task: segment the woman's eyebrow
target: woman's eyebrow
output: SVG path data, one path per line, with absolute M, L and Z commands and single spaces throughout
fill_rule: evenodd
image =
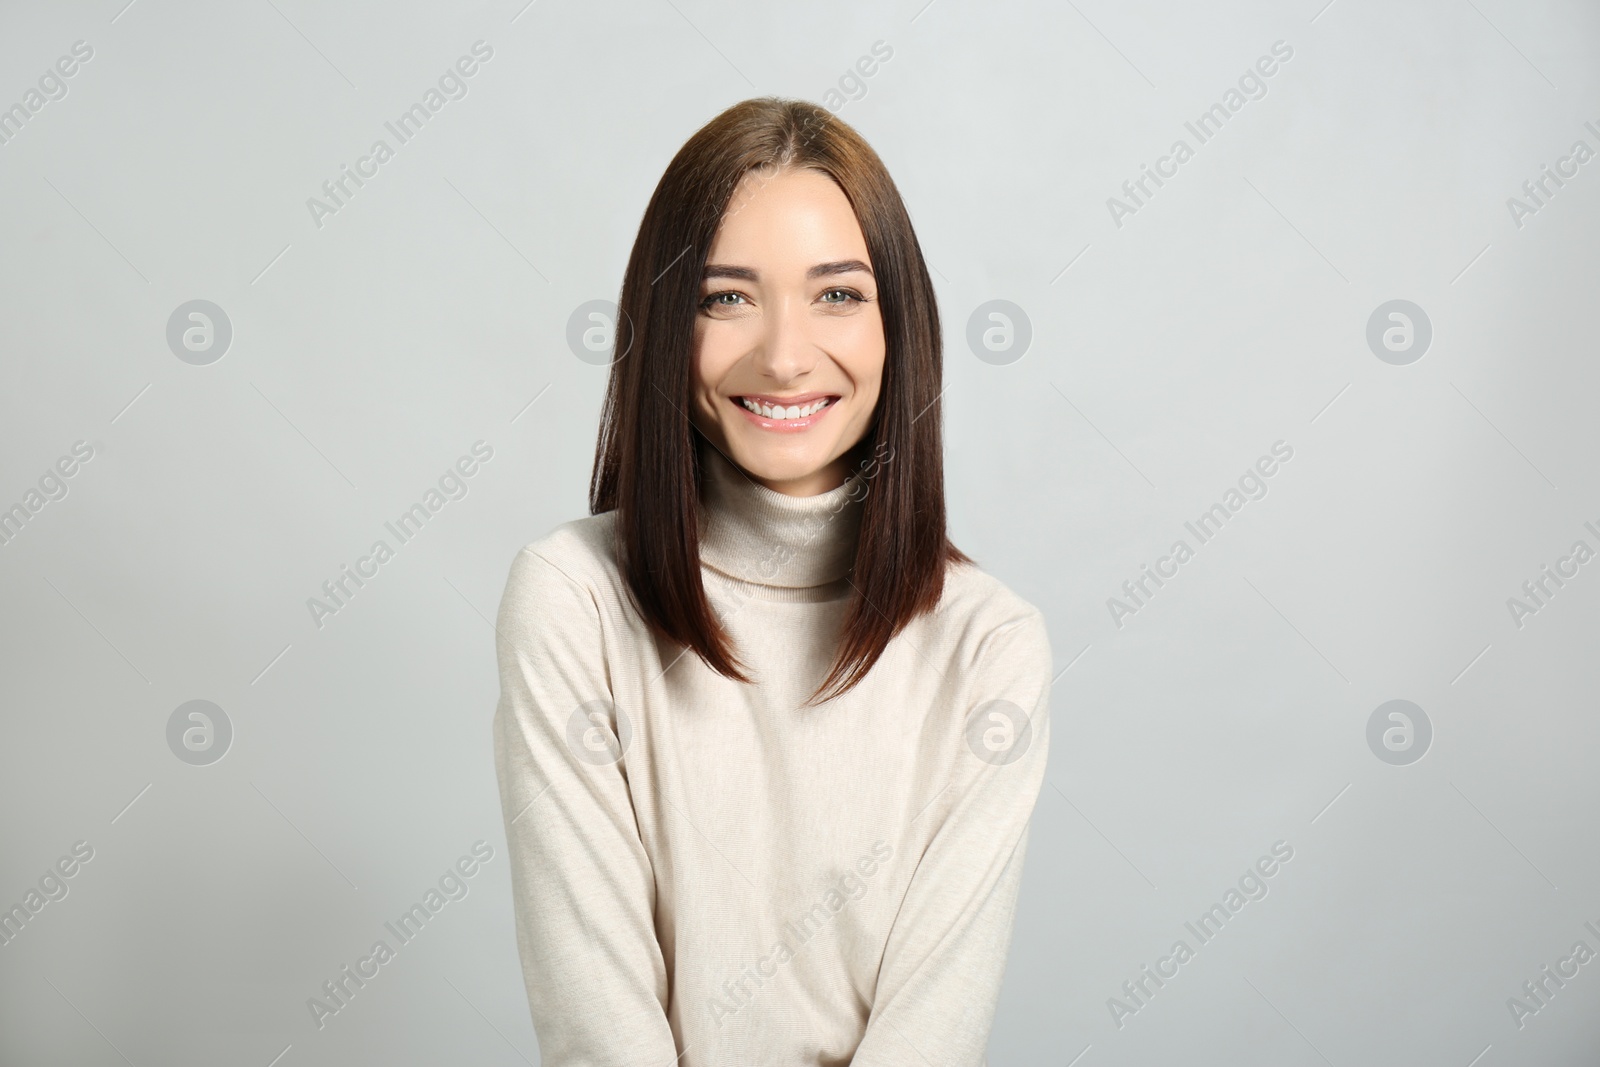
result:
M 824 263 L 814 266 L 808 270 L 807 275 L 808 279 L 815 279 L 832 275 L 856 272 L 863 272 L 872 277 L 872 271 L 866 263 L 856 259 L 849 259 Z
M 815 279 L 844 273 L 862 272 L 872 276 L 872 271 L 866 263 L 857 259 L 819 263 L 807 270 L 807 279 Z M 750 281 L 759 281 L 759 273 L 752 268 L 722 264 L 706 264 L 702 274 L 702 280 L 708 280 L 714 278 L 729 278 Z

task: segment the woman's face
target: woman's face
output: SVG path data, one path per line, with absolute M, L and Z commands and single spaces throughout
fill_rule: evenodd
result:
M 846 453 L 864 437 L 878 400 L 885 357 L 883 324 L 865 241 L 847 197 L 828 175 L 813 169 L 748 171 L 737 186 L 708 253 L 696 317 L 694 424 L 725 456 L 768 488 L 794 496 L 814 495 L 842 485 L 850 471 Z

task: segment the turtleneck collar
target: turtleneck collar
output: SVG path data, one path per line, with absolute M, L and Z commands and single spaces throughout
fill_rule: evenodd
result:
M 765 487 L 734 465 L 703 439 L 699 444 L 702 478 L 700 518 L 700 552 L 702 564 L 733 578 L 762 585 L 793 589 L 816 587 L 836 582 L 849 572 L 854 563 L 865 487 L 863 474 L 858 471 L 836 489 L 808 497 L 788 496 Z

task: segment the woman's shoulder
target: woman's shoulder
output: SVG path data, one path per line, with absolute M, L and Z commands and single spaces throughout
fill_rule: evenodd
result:
M 1013 647 L 1030 655 L 1049 659 L 1048 633 L 1042 611 L 974 562 L 952 562 L 946 569 L 943 592 L 932 621 L 954 639 L 956 646 L 964 650 L 962 658 L 976 659 L 992 648 L 1002 645 Z
M 952 618 L 970 618 L 997 626 L 1042 617 L 1039 609 L 993 575 L 982 569 L 976 562 L 955 562 L 949 564 L 945 572 L 944 589 L 937 611 Z
M 614 541 L 615 512 L 606 512 L 562 523 L 547 534 L 523 545 L 512 562 L 510 581 L 511 585 L 526 585 L 549 579 L 558 574 L 577 586 L 592 590 L 613 583 L 619 571 Z

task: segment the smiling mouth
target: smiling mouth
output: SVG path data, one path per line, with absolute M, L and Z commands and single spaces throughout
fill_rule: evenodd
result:
M 760 419 L 781 422 L 810 419 L 828 410 L 838 402 L 840 396 L 827 394 L 807 394 L 794 397 L 778 397 L 751 395 L 729 397 L 748 413 Z

